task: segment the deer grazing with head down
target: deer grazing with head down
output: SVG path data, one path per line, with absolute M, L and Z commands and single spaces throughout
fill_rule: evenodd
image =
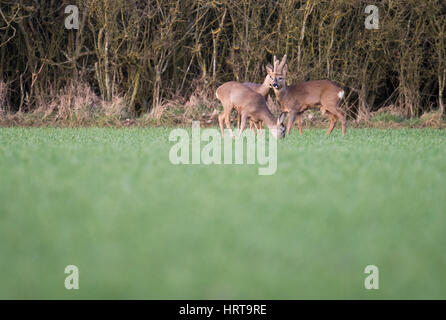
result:
M 232 81 L 225 83 L 216 89 L 216 97 L 219 99 L 223 106 L 223 110 L 218 118 L 222 136 L 224 136 L 223 120 L 226 125 L 232 137 L 233 135 L 230 125 L 230 116 L 233 109 L 235 109 L 241 117 L 239 133 L 239 137 L 241 135 L 244 129 L 248 118 L 257 125 L 260 121 L 265 123 L 275 138 L 283 138 L 285 134 L 285 129 L 283 122 L 285 115 L 280 115 L 282 116 L 276 119 L 269 109 L 263 96 L 244 85 L 238 82 Z
M 269 91 L 272 86 L 273 79 L 267 74 L 262 84 L 258 84 L 250 82 L 244 82 L 243 85 L 258 93 L 263 96 L 266 101 Z M 256 128 L 259 134 L 261 134 L 262 125 L 262 121 L 258 121 L 256 125 Z M 237 121 L 237 126 L 239 130 L 240 128 L 241 114 L 238 114 Z M 273 70 L 273 66 L 272 65 L 268 63 L 266 67 L 267 70 Z M 250 130 L 254 130 L 253 129 L 254 122 L 250 120 Z
M 309 108 L 320 108 L 322 114 L 327 113 L 330 120 L 330 126 L 325 135 L 330 134 L 335 126 L 338 119 L 340 120 L 342 128 L 342 135 L 345 136 L 346 124 L 345 115 L 339 107 L 340 103 L 344 94 L 344 90 L 329 80 L 316 80 L 304 82 L 299 82 L 288 87 L 285 82 L 287 72 L 286 55 L 284 55 L 281 62 L 274 57 L 274 66 L 272 71 L 268 69 L 268 74 L 272 81 L 272 86 L 283 113 L 288 113 L 287 134 L 289 134 L 294 121 L 297 119 L 298 126 L 300 135 L 302 135 L 302 117 L 304 112 Z

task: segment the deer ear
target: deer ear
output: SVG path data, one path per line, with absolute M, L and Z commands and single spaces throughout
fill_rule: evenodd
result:
M 273 67 L 272 65 L 268 63 L 266 66 L 266 70 L 268 74 L 272 74 L 273 72 Z
M 279 125 L 283 123 L 285 119 L 287 114 L 286 112 L 282 112 L 279 117 L 277 123 L 277 125 Z

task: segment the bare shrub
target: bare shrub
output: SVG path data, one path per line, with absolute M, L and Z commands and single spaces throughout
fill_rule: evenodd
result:
M 126 100 L 122 97 L 118 96 L 113 96 L 111 100 L 109 101 L 102 100 L 101 103 L 102 112 L 103 112 L 105 116 L 109 117 L 113 117 L 117 119 L 121 119 L 128 118 L 129 114 L 128 109 L 128 104 Z
M 190 87 L 192 91 L 187 102 L 185 102 L 185 108 L 189 108 L 200 105 L 205 105 L 209 107 L 209 108 L 213 108 L 216 100 L 214 88 L 209 85 L 207 80 L 203 78 L 197 78 L 199 79 L 194 79 L 191 83 Z
M 5 113 L 7 112 L 8 106 L 8 86 L 5 82 L 0 80 L 0 114 Z
M 64 87 L 48 101 L 42 100 L 39 101 L 39 105 L 35 112 L 37 114 L 43 114 L 44 119 L 50 116 L 54 116 L 54 121 L 74 119 L 81 122 L 89 119 L 93 110 L 99 106 L 100 100 L 94 92 L 93 92 L 88 84 L 81 82 L 71 82 Z
M 151 110 L 145 118 L 146 121 L 153 122 L 159 125 L 170 125 L 179 123 L 183 122 L 184 118 L 184 105 L 179 103 L 175 100 L 165 100 L 161 103 L 160 103 Z
M 213 87 L 208 84 L 206 80 L 202 78 L 198 78 L 193 81 L 191 86 L 192 90 L 188 100 L 184 104 L 184 121 L 190 122 L 190 119 L 199 120 L 205 123 L 210 124 L 215 122 L 216 117 L 220 111 L 220 103 L 215 96 L 215 91 Z
M 78 124 L 85 124 L 93 122 L 97 118 L 102 116 L 111 117 L 117 120 L 123 119 L 128 116 L 127 111 L 127 105 L 125 99 L 118 96 L 113 96 L 110 101 L 106 101 L 97 96 L 90 86 L 84 82 L 78 82 L 72 81 L 55 94 L 48 100 L 39 100 L 39 106 L 34 113 L 37 114 L 43 114 L 43 120 L 51 116 L 54 122 L 71 120 Z
M 405 118 L 408 116 L 407 115 L 404 110 L 397 106 L 392 104 L 393 105 L 391 105 L 384 107 L 383 107 L 376 111 L 371 113 L 371 117 L 375 117 L 382 114 L 389 114 L 392 116 L 401 118 Z
M 207 120 L 212 119 L 212 115 L 218 107 L 218 101 L 215 97 L 215 93 L 212 87 L 208 85 L 207 81 L 202 78 L 193 80 L 191 88 L 192 92 L 188 98 L 186 98 L 179 93 L 175 94 L 171 94 L 172 98 L 168 99 L 165 98 L 152 108 L 145 118 L 146 121 L 151 121 L 157 124 L 171 125 L 183 123 L 189 123 L 194 120 L 199 121 L 203 121 L 203 123 L 211 123 Z
M 420 119 L 424 125 L 425 126 L 433 128 L 438 128 L 438 129 L 446 127 L 443 114 L 441 110 L 436 111 L 426 112 L 420 117 Z

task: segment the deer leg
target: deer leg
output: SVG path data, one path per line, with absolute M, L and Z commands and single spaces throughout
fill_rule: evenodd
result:
M 226 126 L 230 133 L 231 137 L 234 137 L 234 135 L 231 128 L 230 123 L 230 112 L 226 112 L 224 115 L 225 121 Z
M 249 128 L 250 132 L 253 132 L 255 124 L 250 118 L 249 124 Z M 255 134 L 255 131 L 254 132 Z
M 223 123 L 225 115 L 224 116 L 224 111 L 218 116 L 218 120 L 222 136 L 224 137 L 224 130 Z
M 302 137 L 303 133 L 302 126 L 302 122 L 303 112 L 300 113 L 296 115 L 297 121 L 299 132 L 299 133 Z
M 294 122 L 296 118 L 296 111 L 290 111 L 288 114 L 287 132 L 287 135 L 291 134 L 290 133 L 290 131 Z
M 240 137 L 244 129 L 246 124 L 247 116 L 246 114 L 242 114 L 241 117 L 241 127 L 239 131 L 239 135 Z
M 337 112 L 336 114 L 340 120 L 341 121 L 342 131 L 342 135 L 345 136 L 346 128 L 346 118 L 344 113 L 339 107 L 341 103 L 342 99 L 342 96 L 337 103 L 336 108 L 335 108 Z
M 328 111 L 327 110 L 328 114 L 328 115 L 330 119 L 330 126 L 326 133 L 327 136 L 330 135 L 330 134 L 335 126 L 337 121 L 337 116 L 334 114 Z
M 336 108 L 336 115 L 339 119 L 341 121 L 342 131 L 342 135 L 345 136 L 346 126 L 346 121 L 345 116 L 342 111 L 338 108 Z
M 237 114 L 237 127 L 240 131 L 240 129 L 241 115 L 238 111 Z
M 262 123 L 263 125 L 262 121 L 258 121 L 257 124 L 257 128 L 259 136 L 260 135 L 262 135 Z

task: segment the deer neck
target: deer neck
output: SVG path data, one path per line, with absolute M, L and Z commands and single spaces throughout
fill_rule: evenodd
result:
M 285 85 L 285 86 L 280 89 L 274 89 L 275 95 L 277 100 L 282 107 L 283 110 L 286 103 L 286 96 L 288 95 L 289 91 L 289 87 Z
M 259 118 L 265 123 L 267 127 L 271 129 L 272 128 L 277 124 L 277 121 L 273 114 L 272 114 L 268 108 L 266 108 L 266 109 L 264 112 L 260 113 Z
M 289 87 L 285 85 L 280 89 L 274 89 L 276 96 L 279 101 L 283 101 L 285 96 L 288 94 L 289 88 Z
M 268 83 L 266 83 L 266 78 L 264 82 L 264 83 L 261 84 L 259 88 L 258 93 L 265 97 L 266 98 L 269 92 L 269 90 L 270 88 Z

